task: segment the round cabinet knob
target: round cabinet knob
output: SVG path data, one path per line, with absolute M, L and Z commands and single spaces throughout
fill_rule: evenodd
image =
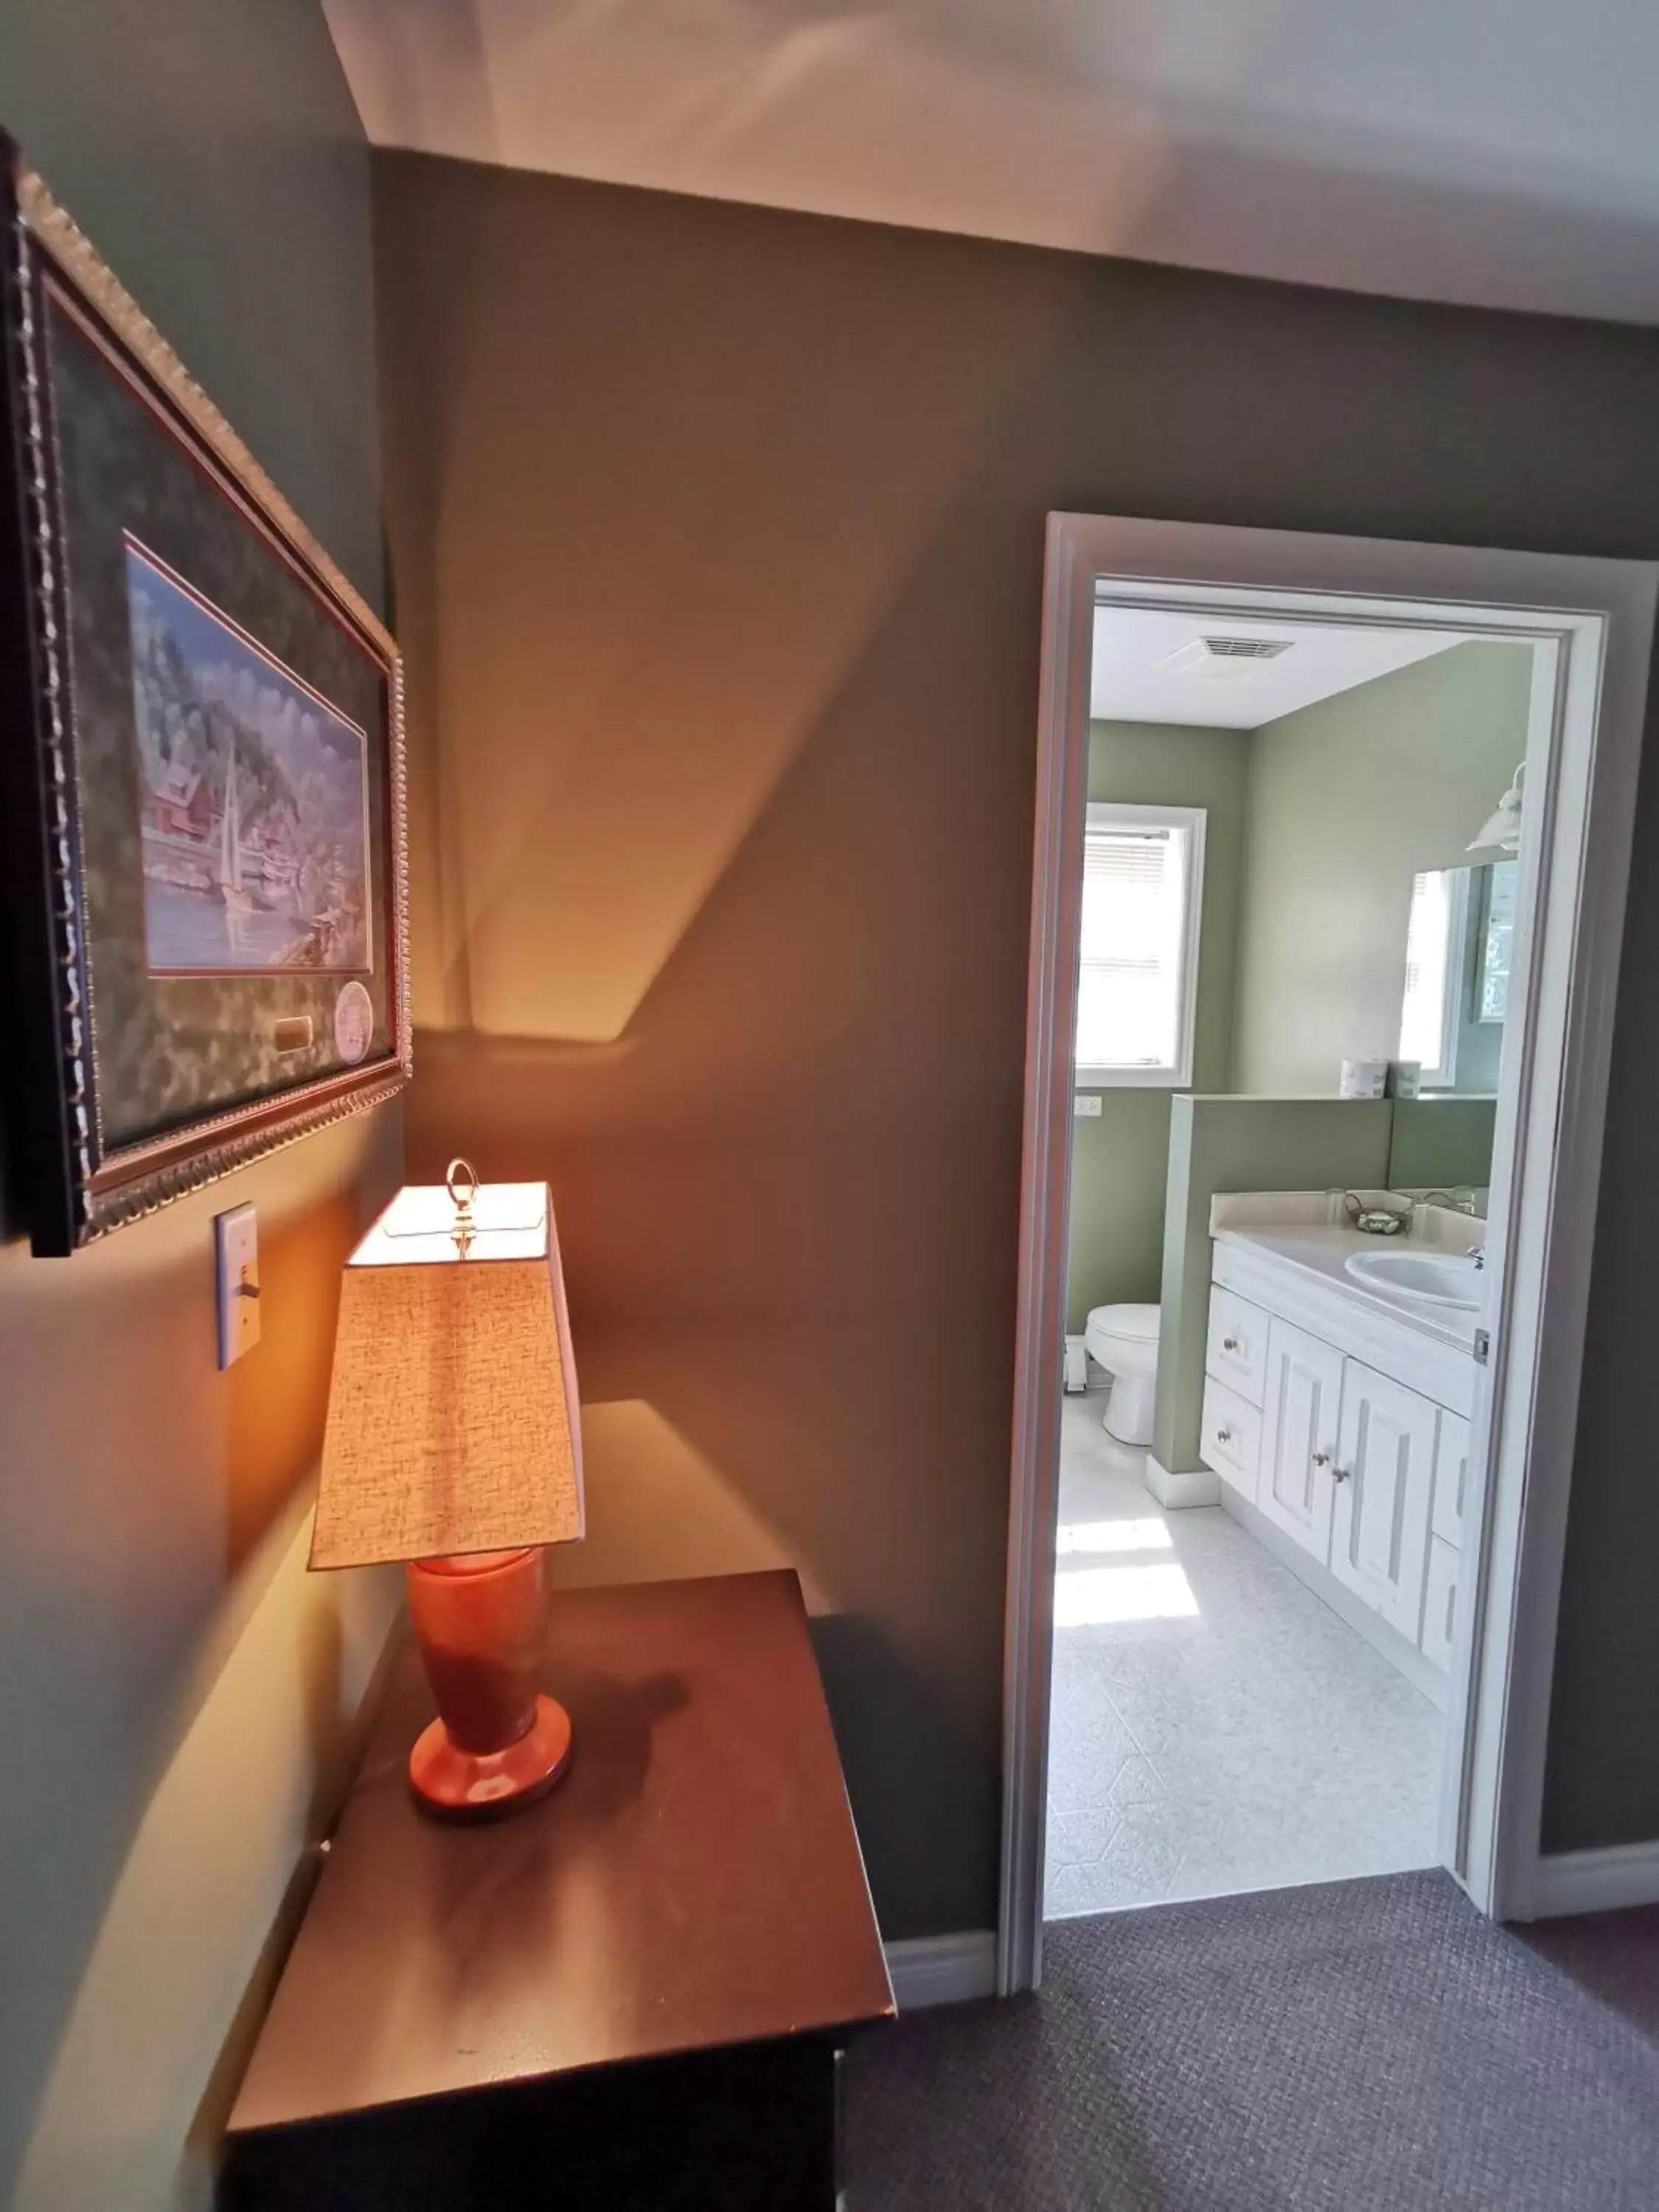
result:
M 1232 1442 L 1232 1432 L 1229 1425 L 1218 1428 L 1216 1433 L 1216 1439 L 1218 1443 L 1224 1445 Z
M 1332 1455 L 1328 1451 L 1317 1449 L 1311 1454 L 1312 1464 L 1316 1467 L 1323 1468 L 1330 1465 L 1332 1462 Z
M 1337 1482 L 1344 1482 L 1349 1479 L 1350 1470 L 1344 1469 L 1339 1466 L 1334 1466 L 1332 1471 L 1334 1480 Z
M 1230 1335 L 1223 1338 L 1223 1350 L 1231 1352 L 1237 1352 L 1240 1348 L 1239 1340 L 1235 1336 Z

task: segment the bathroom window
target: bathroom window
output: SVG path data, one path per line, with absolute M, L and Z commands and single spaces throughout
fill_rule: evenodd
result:
M 1482 902 L 1481 931 L 1476 981 L 1476 1020 L 1483 1024 L 1501 1024 L 1506 1020 L 1519 862 L 1512 860 L 1497 863 L 1482 871 L 1486 879 Z
M 1468 937 L 1469 870 L 1455 869 L 1419 872 L 1413 879 L 1409 912 L 1399 1057 L 1420 1063 L 1424 1088 L 1449 1088 L 1455 1083 Z
M 1136 1085 L 1186 1086 L 1192 1081 L 1200 914 L 1206 815 L 1200 809 L 1093 803 L 1087 808 L 1075 1060 L 1077 1085 L 1084 1089 Z

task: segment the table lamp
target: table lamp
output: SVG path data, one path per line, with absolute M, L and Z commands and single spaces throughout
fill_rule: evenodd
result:
M 414 1744 L 409 1775 L 418 1800 L 432 1811 L 455 1817 L 500 1814 L 542 1795 L 560 1776 L 568 1759 L 572 1729 L 565 1711 L 539 1689 L 546 1545 L 581 1539 L 584 1515 L 577 1389 L 550 1190 L 545 1183 L 485 1185 L 459 1159 L 441 1187 L 405 1187 L 357 1245 L 344 1269 L 310 1566 L 325 1570 L 394 1560 L 406 1563 L 409 1604 L 439 1715 Z

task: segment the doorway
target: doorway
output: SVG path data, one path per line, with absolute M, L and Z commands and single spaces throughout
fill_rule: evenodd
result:
M 1498 812 L 1528 746 L 1533 646 L 1449 632 L 1102 605 L 1095 612 L 1080 947 L 1045 1866 L 1047 1918 L 1433 1865 L 1451 1621 L 1457 1606 L 1476 1319 L 1497 1288 L 1484 1258 L 1520 808 Z
M 1200 1603 L 1197 1509 L 1235 1508 L 1224 1535 L 1257 1550 L 1315 1641 L 1376 1625 L 1369 1650 L 1339 1642 L 1339 1659 L 1358 1658 L 1357 1711 L 1401 1680 L 1401 1759 L 1417 1796 L 1393 1850 L 1448 1864 L 1483 1909 L 1515 1917 L 1534 1910 L 1542 1745 L 1633 785 L 1653 615 L 1655 571 L 1634 565 L 1056 515 L 1049 522 L 1030 995 L 1006 1676 L 1005 1832 L 999 1978 L 1005 1990 L 1033 1985 L 1040 1972 L 1054 1633 L 1094 1630 L 1157 1690 L 1158 1638 Z M 1447 1155 L 1408 1130 L 1397 1168 L 1386 1142 L 1393 1105 L 1315 1096 L 1291 1120 L 1260 1090 L 1219 1139 L 1229 1095 L 1187 1090 L 1205 979 L 1192 966 L 1208 916 L 1194 879 L 1205 844 L 1170 817 L 1159 852 L 1110 846 L 1160 825 L 1098 819 L 1085 852 L 1097 637 L 1105 620 L 1144 626 L 1166 617 L 1185 633 L 1170 651 L 1218 636 L 1242 660 L 1257 641 L 1352 640 L 1428 661 L 1466 647 L 1518 652 L 1526 663 L 1524 834 L 1502 890 L 1437 861 L 1396 884 L 1403 966 L 1388 1046 L 1353 1057 L 1416 1060 L 1433 1085 L 1454 1062 L 1450 1006 L 1468 1006 L 1475 930 L 1492 940 L 1480 989 L 1513 1004 L 1489 1110 L 1489 1183 L 1411 1172 Z M 1191 1218 L 1166 1209 L 1154 1373 L 1130 1339 L 1149 1302 L 1104 1299 L 1085 1380 L 1122 1392 L 1117 1440 L 1061 1400 L 1066 1354 L 1073 1097 L 1092 1067 L 1079 1069 L 1079 952 L 1088 870 L 1117 870 L 1119 922 L 1161 868 L 1170 879 L 1133 909 L 1147 938 L 1127 981 L 1085 946 L 1084 1031 L 1129 1038 L 1139 1061 L 1158 1059 L 1172 1093 L 1170 1147 Z M 1381 1318 L 1355 1341 L 1275 1271 L 1274 1234 L 1335 1245 L 1353 1224 L 1310 1217 L 1319 1205 L 1378 1214 L 1404 1201 L 1418 1208 L 1407 1242 L 1470 1319 L 1455 1377 L 1445 1344 L 1402 1382 L 1389 1316 L 1406 1313 L 1398 1272 L 1340 1305 Z M 1445 1719 L 1424 1730 L 1424 1628 L 1434 1458 L 1461 1439 L 1468 1472 L 1443 1495 L 1457 1498 L 1456 1595 L 1437 1662 Z M 1318 1854 L 1267 1864 L 1223 1849 L 1208 1887 L 1320 1877 Z M 1120 1783 L 1129 1799 L 1151 1783 L 1146 1704 Z M 1062 1437 L 1095 1452 L 1062 1512 Z M 1115 803 L 1172 807 L 1192 793 L 1140 791 Z M 1266 1173 L 1284 1155 L 1303 1166 L 1335 1147 L 1317 1174 Z M 1152 1007 L 1145 984 L 1164 959 L 1168 1003 Z M 1212 1172 L 1241 1149 L 1255 1172 Z M 1458 1266 L 1481 1273 L 1473 1307 Z M 1237 1614 L 1260 1620 L 1261 1589 Z M 1147 1633 L 1121 1634 L 1138 1609 Z

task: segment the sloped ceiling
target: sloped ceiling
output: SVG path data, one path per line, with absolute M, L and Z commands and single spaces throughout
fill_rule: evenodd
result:
M 1659 7 L 1651 0 L 898 0 L 883 8 L 822 0 L 325 0 L 338 46 L 370 136 L 378 143 L 544 171 L 782 207 L 1423 298 L 1659 323 Z

